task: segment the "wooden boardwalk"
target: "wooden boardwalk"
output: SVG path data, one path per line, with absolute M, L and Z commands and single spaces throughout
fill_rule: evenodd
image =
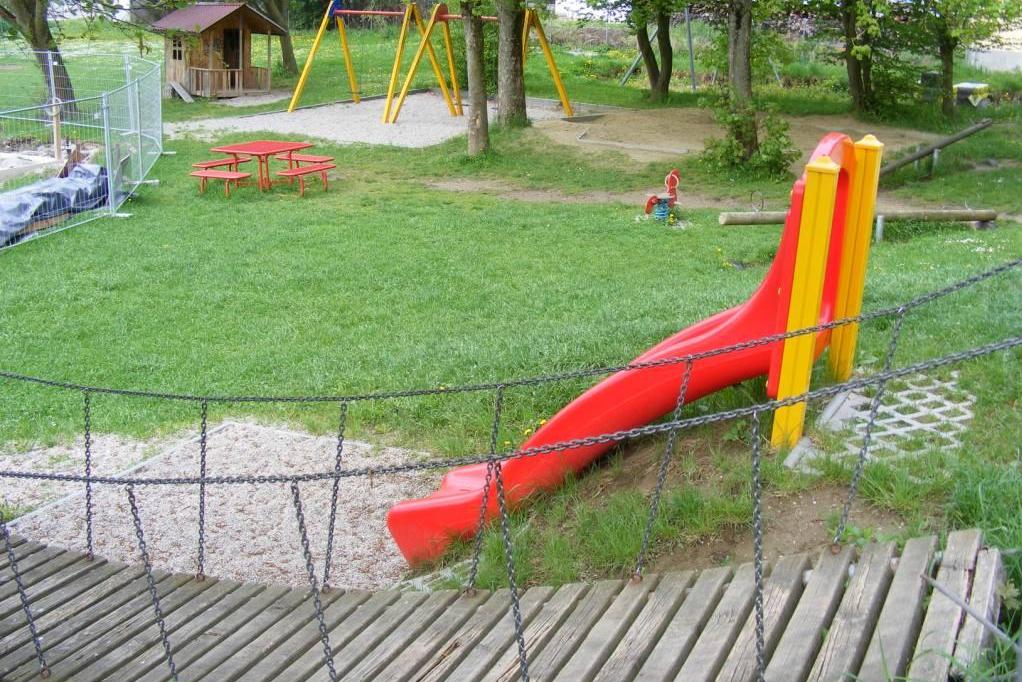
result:
M 954 532 L 940 555 L 934 537 L 911 539 L 898 558 L 893 543 L 870 544 L 861 550 L 785 557 L 767 566 L 764 597 L 767 680 L 843 680 L 848 672 L 867 682 L 905 675 L 914 680 L 947 680 L 952 665 L 966 666 L 990 641 L 977 621 L 919 578 L 925 572 L 981 611 L 997 619 L 1001 564 L 999 551 L 983 547 L 979 531 Z M 754 680 L 756 647 L 753 626 L 753 574 L 751 565 L 648 576 L 638 584 L 615 580 L 528 589 L 521 597 L 532 680 Z M 466 597 L 454 592 L 334 591 L 322 596 L 336 669 L 342 679 L 398 681 L 513 680 L 518 678 L 517 652 L 506 590 Z M 143 570 L 17 539 L 16 553 L 54 680 L 164 680 L 169 677 Z M 304 591 L 158 573 L 157 586 L 180 680 L 327 680 L 311 598 Z M 38 665 L 6 555 L 0 555 L 0 680 L 38 680 Z

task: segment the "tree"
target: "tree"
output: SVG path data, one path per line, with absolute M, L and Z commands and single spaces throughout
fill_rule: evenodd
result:
M 635 28 L 638 49 L 642 58 L 648 81 L 651 101 L 662 101 L 668 97 L 673 68 L 673 50 L 670 33 L 671 15 L 675 4 L 661 0 L 633 4 L 630 22 Z M 654 51 L 648 29 L 648 23 L 656 23 L 657 52 L 659 53 L 659 62 Z
M 496 0 L 498 23 L 498 66 L 497 109 L 498 123 L 503 126 L 521 127 L 527 125 L 527 120 L 523 65 L 522 36 L 524 21 L 524 8 L 522 0 Z
M 299 70 L 294 51 L 293 42 L 290 34 L 289 17 L 289 0 L 252 0 L 251 4 L 262 12 L 273 21 L 285 29 L 285 33 L 280 38 L 281 56 L 284 72 L 292 76 L 299 74 Z
M 734 123 L 732 132 L 742 148 L 745 160 L 752 157 L 758 149 L 757 118 L 752 99 L 752 65 L 751 60 L 752 38 L 753 0 L 729 0 L 727 8 L 729 102 Z
M 484 56 L 484 34 L 481 20 L 477 13 L 475 0 L 462 0 L 461 9 L 465 39 L 465 46 L 469 107 L 467 119 L 468 131 L 468 152 L 471 157 L 486 153 L 489 149 L 488 110 Z
M 937 48 L 941 66 L 942 113 L 949 117 L 954 115 L 954 59 L 957 52 L 962 46 L 988 40 L 1001 30 L 1018 24 L 1022 11 L 1022 0 L 921 0 L 919 4 L 923 22 Z
M 35 58 L 40 67 L 49 92 L 53 92 L 60 101 L 70 101 L 75 99 L 72 84 L 49 23 L 49 0 L 0 0 L 0 18 L 14 26 L 17 31 L 28 43 L 34 52 Z

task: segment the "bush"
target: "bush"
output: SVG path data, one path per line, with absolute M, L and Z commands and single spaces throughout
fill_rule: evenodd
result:
M 724 89 L 709 98 L 708 105 L 713 108 L 715 120 L 723 126 L 725 132 L 724 137 L 708 140 L 700 159 L 708 165 L 719 170 L 742 170 L 754 175 L 773 177 L 786 177 L 790 172 L 790 165 L 801 155 L 789 136 L 789 125 L 779 114 L 775 106 L 768 106 L 762 116 L 753 109 L 741 112 L 732 102 L 729 90 Z M 753 123 L 757 128 L 758 149 L 750 158 L 746 158 L 745 150 L 740 140 L 742 131 L 749 125 L 749 115 L 756 117 Z

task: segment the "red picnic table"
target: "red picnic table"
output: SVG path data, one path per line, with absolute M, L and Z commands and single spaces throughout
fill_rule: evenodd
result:
M 248 142 L 233 144 L 212 148 L 211 151 L 219 153 L 230 154 L 236 158 L 243 157 L 256 157 L 258 165 L 258 185 L 261 190 L 269 189 L 272 184 L 269 172 L 269 157 L 273 155 L 292 152 L 312 147 L 313 143 L 266 140 L 257 140 Z

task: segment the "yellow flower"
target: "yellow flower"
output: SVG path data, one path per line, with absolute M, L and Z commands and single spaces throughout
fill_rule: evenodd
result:
M 529 435 L 532 433 L 532 429 L 530 428 L 528 428 L 524 430 L 524 435 L 528 436 Z
M 547 423 L 547 419 L 542 419 L 539 421 L 539 425 L 542 426 L 546 424 Z

